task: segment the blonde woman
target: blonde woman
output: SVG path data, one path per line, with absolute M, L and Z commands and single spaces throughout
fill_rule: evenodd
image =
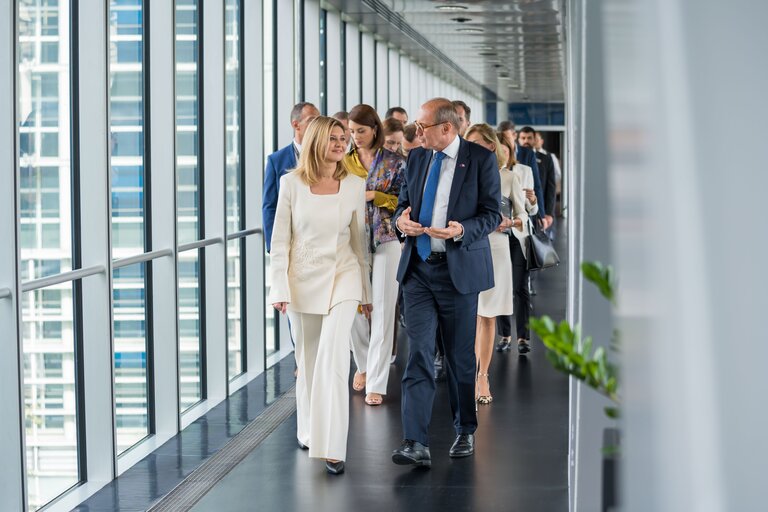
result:
M 337 119 L 319 117 L 310 123 L 305 134 L 297 169 L 282 177 L 272 239 L 271 264 L 272 284 L 270 301 L 277 310 L 289 316 L 294 340 L 298 374 L 296 386 L 297 402 L 297 437 L 301 448 L 309 447 L 309 457 L 326 459 L 326 470 L 335 475 L 343 472 L 346 455 L 349 413 L 347 378 L 350 368 L 348 344 L 354 318 L 360 303 L 366 316 L 371 312 L 369 269 L 365 239 L 365 181 L 349 173 L 343 163 L 347 142 L 346 131 Z
M 372 255 L 372 293 L 373 307 L 369 339 L 367 321 L 358 315 L 352 334 L 352 348 L 358 370 L 353 380 L 353 390 L 366 390 L 365 403 L 372 406 L 380 405 L 387 390 L 394 336 L 395 315 L 398 287 L 396 275 L 401 253 L 400 243 L 392 221 L 392 215 L 397 205 L 403 177 L 402 173 L 405 163 L 405 157 L 385 147 L 385 129 L 375 110 L 369 105 L 361 104 L 354 107 L 349 113 L 349 126 L 356 147 L 345 157 L 345 163 L 350 172 L 366 180 L 366 218 L 369 248 Z
M 523 232 L 513 231 L 514 236 L 509 238 L 513 272 L 513 305 L 518 354 L 527 354 L 530 350 L 530 333 L 528 325 L 530 313 L 530 296 L 528 287 L 529 275 L 525 253 L 525 240 L 529 233 L 529 224 L 525 223 Z M 532 168 L 517 162 L 512 144 L 505 138 L 501 136 L 502 149 L 508 157 L 508 169 L 519 178 L 526 196 L 525 208 L 529 217 L 537 214 L 539 209 L 536 195 L 534 191 L 534 180 Z M 510 316 L 498 316 L 497 321 L 497 329 L 501 339 L 495 348 L 499 352 L 504 352 L 511 349 L 512 343 L 512 320 Z
M 471 125 L 464 136 L 468 141 L 476 143 L 496 153 L 500 175 L 501 187 L 500 208 L 503 220 L 495 232 L 489 235 L 493 265 L 495 287 L 480 293 L 478 299 L 478 314 L 475 348 L 478 369 L 476 391 L 477 402 L 481 404 L 490 404 L 493 399 L 490 390 L 488 370 L 493 353 L 495 333 L 495 320 L 497 316 L 510 315 L 513 311 L 512 268 L 509 247 L 510 232 L 523 232 L 527 223 L 527 214 L 525 208 L 525 197 L 521 183 L 518 177 L 506 169 L 506 159 L 501 145 L 492 127 L 484 123 Z

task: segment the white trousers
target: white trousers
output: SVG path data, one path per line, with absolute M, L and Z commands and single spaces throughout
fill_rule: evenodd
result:
M 346 460 L 346 454 L 349 419 L 349 399 L 348 380 L 350 367 L 348 344 L 353 321 L 357 311 L 358 301 L 345 301 L 331 308 L 328 315 L 307 314 L 288 311 L 295 342 L 295 355 L 298 371 L 296 386 L 297 406 L 297 439 L 309 448 L 309 456 L 316 458 Z
M 370 340 L 368 334 L 368 321 L 363 315 L 357 315 L 352 332 L 352 352 L 359 372 L 366 372 L 366 393 L 386 394 L 390 367 L 390 362 L 394 339 L 394 325 L 398 286 L 396 275 L 401 253 L 399 241 L 391 241 L 379 245 L 373 255 L 372 290 L 373 310 L 371 315 Z

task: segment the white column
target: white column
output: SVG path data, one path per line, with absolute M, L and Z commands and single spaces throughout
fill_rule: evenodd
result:
M 360 70 L 362 74 L 362 102 L 376 108 L 376 101 L 375 88 L 374 84 L 376 79 L 376 70 L 374 66 L 375 54 L 375 41 L 371 32 L 364 32 L 362 36 L 362 44 L 361 48 L 362 58 L 362 66 Z
M 339 13 L 335 11 L 328 11 L 326 18 L 327 22 L 326 29 L 326 43 L 327 91 L 326 89 L 328 114 L 331 115 L 343 109 L 341 94 L 342 90 L 342 80 L 345 78 L 342 76 L 341 61 L 342 50 L 341 45 L 341 19 Z
M 303 69 L 304 85 L 304 101 L 308 101 L 316 105 L 320 110 L 320 7 L 319 0 L 304 0 L 304 7 L 303 25 L 304 62 L 299 64 L 301 64 Z
M 388 47 L 386 41 L 379 40 L 375 42 L 376 62 L 375 82 L 376 96 L 376 103 L 374 107 L 379 113 L 381 117 L 390 106 L 389 95 L 389 86 L 390 82 L 389 75 L 389 62 Z
M 148 97 L 151 107 L 147 121 L 151 138 L 149 173 L 151 182 L 152 250 L 176 249 L 176 183 L 175 140 L 175 89 L 168 84 L 175 84 L 174 41 L 174 2 L 153 2 L 145 1 L 144 8 L 148 13 L 148 40 L 152 46 L 149 62 L 149 79 Z M 177 283 L 176 260 L 175 256 L 153 259 L 151 288 L 152 298 L 153 341 L 149 355 L 154 363 L 154 386 L 156 441 L 157 446 L 177 433 L 179 426 L 179 400 L 177 322 L 177 304 L 176 297 Z
M 278 0 L 277 5 L 277 25 L 274 29 L 275 40 L 274 42 L 277 46 L 277 61 L 273 64 L 277 75 L 277 115 L 277 147 L 281 148 L 289 144 L 293 136 L 293 132 L 290 125 L 290 112 L 296 101 L 295 71 L 294 66 L 295 59 L 294 44 L 294 3 L 286 0 Z
M 612 229 L 621 289 L 619 318 L 623 336 L 622 362 L 625 379 L 624 511 L 700 511 L 763 510 L 766 506 L 766 476 L 768 472 L 768 410 L 764 405 L 768 384 L 764 289 L 768 279 L 768 235 L 761 219 L 768 178 L 762 163 L 766 135 L 768 72 L 763 64 L 768 35 L 761 27 L 768 16 L 768 3 L 740 0 L 727 4 L 706 0 L 645 1 L 623 2 L 619 9 L 607 3 L 602 22 L 605 30 L 610 129 L 607 141 L 614 156 L 610 194 L 615 213 Z M 672 152 L 657 149 L 674 141 Z M 621 33 L 610 24 L 624 23 Z
M 205 133 L 202 143 L 204 151 L 205 238 L 226 237 L 225 212 L 225 110 L 224 78 L 225 74 L 224 47 L 224 0 L 206 0 L 203 4 L 202 14 L 204 19 L 203 52 L 204 72 L 202 77 L 204 90 L 202 109 L 204 113 Z M 227 373 L 226 314 L 226 243 L 218 243 L 204 248 L 205 270 L 204 302 L 205 306 L 205 355 L 207 367 L 206 385 L 209 407 L 227 396 L 228 377 Z
M 111 285 L 112 277 L 112 261 L 110 252 L 111 226 L 111 188 L 109 155 L 108 68 L 108 3 L 98 0 L 82 0 L 79 4 L 79 38 L 78 49 L 79 71 L 78 84 L 80 133 L 74 150 L 79 156 L 80 185 L 83 199 L 80 203 L 81 226 L 79 235 L 81 243 L 82 267 L 103 266 L 107 272 L 82 279 L 82 302 L 84 323 L 82 328 L 84 400 L 79 406 L 85 413 L 86 462 L 89 483 L 106 483 L 115 476 L 115 435 L 113 384 L 112 301 Z
M 347 22 L 346 27 L 346 104 L 343 108 L 348 111 L 353 107 L 361 102 L 361 71 L 359 61 L 361 48 L 360 47 L 360 34 L 357 26 Z
M 262 36 L 263 14 L 261 3 L 243 2 L 244 16 L 244 25 L 243 30 L 245 51 L 243 55 L 244 91 L 242 98 L 244 105 L 244 127 L 246 142 L 244 149 L 244 157 L 246 200 L 244 208 L 246 230 L 262 226 L 261 209 L 264 163 L 265 162 L 262 132 L 263 112 L 263 40 Z M 246 330 L 247 364 L 249 377 L 257 375 L 265 369 L 264 348 L 264 257 L 263 234 L 247 236 L 246 240 L 245 279 L 246 301 Z
M 400 81 L 400 55 L 398 49 L 390 48 L 388 52 L 389 66 L 389 104 L 384 108 L 389 108 L 395 106 L 401 106 Z
M 14 90 L 16 33 L 15 28 L 15 0 L 0 0 L 0 182 L 5 184 L 0 190 L 0 238 L 3 242 L 0 246 L 0 307 L 1 342 L 0 373 L 0 408 L 3 412 L 3 419 L 0 423 L 0 459 L 3 463 L 0 467 L 0 510 L 25 510 L 23 485 L 24 479 L 24 456 L 23 439 L 21 434 L 24 423 L 20 406 L 21 387 L 19 330 L 20 320 L 17 299 L 20 289 L 17 272 L 18 266 L 18 255 L 15 241 L 18 222 L 15 206 L 18 202 L 16 176 L 16 95 Z

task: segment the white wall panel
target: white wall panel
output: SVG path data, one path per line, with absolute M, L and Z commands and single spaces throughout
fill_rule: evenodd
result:
M 327 91 L 326 89 L 328 115 L 332 115 L 337 112 L 343 109 L 342 100 L 342 82 L 346 77 L 342 76 L 341 59 L 342 50 L 341 45 L 341 32 L 342 28 L 340 14 L 334 11 L 328 11 L 326 16 L 327 24 L 326 28 L 327 32 L 326 36 L 327 46 L 326 61 L 325 63 L 327 71 Z
M 344 108 L 347 112 L 353 107 L 361 102 L 361 70 L 359 61 L 360 57 L 360 34 L 358 29 L 354 24 L 346 23 L 346 67 L 345 71 L 346 79 L 346 104 Z
M 294 29 L 295 25 L 294 12 L 294 2 L 286 0 L 278 0 L 277 5 L 277 25 L 275 29 L 277 49 L 277 61 L 275 65 L 277 77 L 277 148 L 283 147 L 290 143 L 293 137 L 293 133 L 290 123 L 290 112 L 293 106 L 297 101 L 295 79 L 295 70 Z
M 304 101 L 308 101 L 320 108 L 320 12 L 320 5 L 319 0 L 304 0 L 303 35 L 303 44 L 304 62 L 302 63 L 304 86 Z
M 0 409 L 3 413 L 3 419 L 0 423 L 0 459 L 3 463 L 0 467 L 0 510 L 24 510 L 23 488 L 24 472 L 23 442 L 21 430 L 23 424 L 20 402 L 21 390 L 19 369 L 20 365 L 19 320 L 17 299 L 20 287 L 16 270 L 18 266 L 16 243 L 16 227 L 18 223 L 16 208 L 17 201 L 16 164 L 16 96 L 14 88 L 15 68 L 15 0 L 0 0 L 0 183 L 6 184 L 0 190 L 0 240 L 4 240 L 0 247 L 0 293 L 4 295 L 0 300 L 0 348 Z
M 375 85 L 376 91 L 375 95 L 376 99 L 376 103 L 374 107 L 382 117 L 390 105 L 389 98 L 389 63 L 388 48 L 385 41 L 376 41 L 375 45 L 376 59 L 376 74 Z
M 262 228 L 262 217 L 261 204 L 264 166 L 263 127 L 264 112 L 263 95 L 264 90 L 263 75 L 263 40 L 262 36 L 263 14 L 261 3 L 253 2 L 243 2 L 244 16 L 243 34 L 245 39 L 243 56 L 244 92 L 242 97 L 244 113 L 243 125 L 245 136 L 244 155 L 245 189 L 245 229 Z M 249 377 L 257 375 L 265 369 L 264 344 L 264 313 L 265 309 L 263 268 L 264 262 L 263 233 L 246 237 L 246 279 L 245 283 L 246 295 L 246 327 L 247 365 Z
M 391 47 L 388 52 L 389 66 L 389 104 L 385 107 L 401 106 L 400 79 L 400 58 L 399 51 Z
M 84 385 L 84 396 L 85 417 L 86 455 L 89 483 L 106 483 L 115 476 L 115 453 L 112 351 L 112 333 L 112 261 L 109 242 L 111 238 L 111 183 L 109 170 L 108 81 L 108 58 L 107 3 L 99 0 L 82 0 L 79 4 L 79 27 L 89 27 L 79 33 L 79 50 L 80 74 L 78 81 L 80 132 L 78 142 L 80 181 L 82 194 L 80 239 L 81 243 L 82 267 L 103 266 L 107 272 L 82 279 L 82 307 L 87 321 L 83 322 L 83 378 L 86 383 L 109 383 L 105 385 Z
M 375 108 L 376 101 L 375 88 L 376 73 L 375 62 L 375 42 L 372 34 L 368 32 L 363 32 L 362 37 L 361 53 L 362 55 L 362 66 L 360 71 L 362 75 L 362 99 L 361 103 L 367 104 Z
M 205 23 L 203 41 L 204 77 L 204 98 L 205 140 L 201 141 L 204 147 L 205 238 L 226 237 L 225 200 L 225 97 L 224 0 L 207 0 L 202 4 Z M 209 407 L 227 396 L 228 377 L 227 373 L 226 278 L 226 243 L 218 243 L 204 248 L 205 264 L 205 302 L 206 384 Z

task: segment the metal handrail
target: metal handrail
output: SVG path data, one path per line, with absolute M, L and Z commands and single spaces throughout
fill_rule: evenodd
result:
M 178 252 L 183 252 L 208 246 L 217 244 L 225 242 L 222 237 L 217 237 L 194 242 L 185 244 L 178 246 Z
M 259 234 L 263 232 L 262 228 L 252 228 L 233 233 L 227 234 L 227 240 L 229 241 L 241 238 L 255 234 Z
M 116 269 L 136 264 L 143 263 L 159 258 L 173 255 L 173 251 L 170 249 L 163 249 L 125 258 L 122 258 L 113 262 L 113 269 Z
M 0 299 L 4 298 L 8 298 L 12 297 L 12 291 L 8 288 L 1 288 L 0 291 Z
M 93 275 L 105 273 L 107 269 L 102 265 L 99 265 L 91 267 L 65 272 L 57 275 L 33 280 L 22 284 L 22 292 L 26 292 L 85 278 Z

